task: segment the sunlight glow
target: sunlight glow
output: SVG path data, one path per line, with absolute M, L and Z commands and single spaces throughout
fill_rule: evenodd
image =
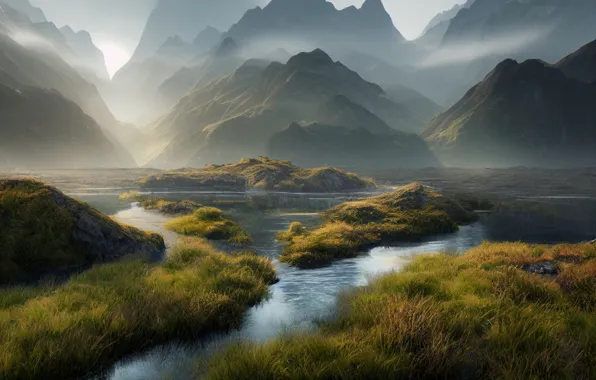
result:
M 99 45 L 99 49 L 103 52 L 107 69 L 110 76 L 111 77 L 123 66 L 130 60 L 131 56 L 123 49 L 117 45 L 113 43 L 105 43 Z

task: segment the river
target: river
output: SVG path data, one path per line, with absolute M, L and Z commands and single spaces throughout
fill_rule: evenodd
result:
M 270 258 L 274 264 L 281 282 L 271 286 L 269 299 L 248 311 L 242 327 L 230 333 L 208 337 L 191 344 L 174 342 L 133 356 L 121 361 L 101 374 L 92 376 L 85 379 L 109 380 L 196 379 L 201 367 L 201 361 L 207 360 L 213 353 L 238 340 L 262 342 L 288 331 L 311 329 L 316 321 L 331 315 L 338 295 L 343 291 L 364 285 L 376 276 L 398 270 L 416 255 L 440 251 L 463 252 L 494 236 L 495 222 L 501 219 L 483 215 L 480 222 L 461 228 L 457 233 L 435 237 L 419 243 L 377 248 L 358 258 L 339 261 L 327 267 L 311 270 L 300 270 L 276 261 L 281 252 L 283 246 L 274 238 L 278 232 L 286 230 L 293 221 L 316 223 L 318 216 L 315 211 L 323 210 L 358 195 L 270 195 L 266 201 L 293 210 L 299 209 L 303 212 L 234 213 L 234 217 L 254 238 L 254 248 L 258 254 Z M 168 247 L 175 243 L 177 235 L 165 230 L 162 225 L 168 218 L 157 213 L 147 211 L 137 206 L 118 202 L 114 195 L 94 195 L 86 194 L 79 197 L 101 210 L 112 213 L 118 221 L 147 230 L 163 234 Z M 184 198 L 202 201 L 218 198 L 228 201 L 245 199 L 245 194 L 161 194 L 172 199 Z M 520 240 L 531 240 L 521 236 Z

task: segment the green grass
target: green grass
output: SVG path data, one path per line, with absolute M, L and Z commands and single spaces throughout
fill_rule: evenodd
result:
M 85 374 L 142 349 L 173 339 L 192 339 L 213 331 L 230 329 L 239 325 L 247 307 L 255 304 L 268 295 L 268 286 L 277 279 L 269 261 L 254 255 L 240 254 L 230 257 L 216 251 L 213 246 L 201 239 L 184 238 L 173 249 L 168 259 L 161 265 L 154 265 L 138 260 L 133 260 L 98 266 L 60 286 L 50 285 L 37 288 L 22 288 L 0 291 L 0 377 L 4 380 L 37 378 L 44 379 L 63 379 Z
M 91 264 L 96 258 L 88 256 L 89 247 L 79 242 L 74 232 L 91 224 L 90 228 L 101 229 L 101 237 L 129 241 L 146 242 L 158 247 L 163 247 L 163 240 L 159 235 L 146 233 L 130 226 L 122 225 L 87 205 L 65 196 L 56 189 L 35 180 L 0 180 L 0 285 L 27 280 L 35 280 L 39 275 L 50 272 L 74 270 Z M 81 228 L 79 218 L 85 221 Z
M 335 207 L 323 213 L 324 224 L 318 228 L 307 229 L 299 224 L 292 224 L 289 230 L 278 235 L 278 239 L 289 242 L 279 260 L 301 268 L 317 267 L 338 259 L 354 257 L 367 249 L 384 244 L 389 244 L 401 241 L 415 241 L 431 235 L 454 232 L 458 230 L 458 223 L 467 223 L 474 220 L 473 216 L 454 200 L 436 193 L 418 184 L 413 184 L 398 189 L 393 192 L 355 202 L 348 202 Z
M 195 211 L 193 215 L 181 217 L 165 223 L 166 228 L 182 235 L 202 237 L 211 240 L 225 240 L 237 245 L 245 245 L 251 243 L 252 239 L 242 228 L 239 224 L 225 217 L 223 212 L 219 209 L 211 207 L 203 207 Z
M 196 202 L 188 200 L 174 201 L 170 201 L 150 196 L 145 196 L 135 190 L 120 194 L 119 199 L 128 202 L 139 202 L 140 206 L 147 210 L 156 211 L 168 215 L 186 215 L 191 214 L 203 206 Z
M 243 191 L 248 188 L 275 191 L 310 192 L 330 192 L 353 191 L 376 188 L 374 181 L 360 177 L 352 173 L 348 173 L 334 168 L 327 168 L 304 169 L 294 166 L 291 162 L 282 160 L 275 160 L 264 157 L 245 159 L 234 164 L 222 165 L 209 165 L 202 169 L 183 169 L 171 171 L 148 177 L 140 181 L 141 188 L 207 188 Z
M 596 374 L 596 245 L 533 246 L 519 243 L 491 244 L 487 243 L 459 257 L 441 254 L 418 257 L 401 272 L 379 278 L 367 286 L 343 295 L 335 319 L 321 324 L 317 332 L 310 334 L 286 334 L 265 345 L 237 344 L 214 358 L 208 367 L 208 379 L 303 379 L 307 378 L 348 379 L 390 378 L 419 379 L 593 379 Z M 556 277 L 544 277 L 528 273 L 520 269 L 523 264 L 555 259 L 562 272 Z

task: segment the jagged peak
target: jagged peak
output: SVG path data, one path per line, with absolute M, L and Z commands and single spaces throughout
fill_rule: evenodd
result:
M 386 10 L 382 0 L 366 0 L 362 5 L 360 9 L 362 10 L 369 11 L 381 11 L 386 12 Z
M 233 38 L 229 37 L 226 37 L 220 44 L 215 54 L 219 56 L 227 55 L 234 52 L 238 49 L 238 46 Z

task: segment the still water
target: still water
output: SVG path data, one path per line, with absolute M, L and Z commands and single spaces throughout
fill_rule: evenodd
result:
M 481 243 L 485 238 L 485 229 L 481 223 L 464 227 L 457 233 L 433 238 L 423 242 L 374 249 L 361 257 L 337 262 L 327 267 L 313 270 L 298 270 L 277 261 L 277 257 L 281 254 L 282 246 L 275 238 L 277 233 L 287 229 L 291 222 L 316 223 L 319 217 L 315 212 L 345 201 L 349 196 L 277 195 L 265 201 L 293 210 L 300 209 L 305 212 L 234 213 L 234 217 L 255 238 L 253 247 L 260 255 L 270 258 L 274 263 L 280 282 L 272 286 L 269 299 L 248 311 L 242 327 L 237 331 L 203 339 L 191 345 L 174 343 L 156 348 L 118 363 L 111 369 L 98 376 L 91 378 L 117 380 L 164 379 L 196 379 L 201 367 L 200 362 L 205 360 L 214 352 L 235 341 L 242 340 L 261 342 L 275 337 L 284 332 L 311 329 L 315 322 L 332 314 L 338 294 L 355 287 L 362 286 L 375 276 L 398 270 L 416 255 L 447 250 L 452 251 L 464 251 Z M 116 211 L 113 216 L 121 222 L 164 235 L 168 247 L 175 243 L 176 236 L 163 228 L 163 223 L 169 219 L 157 213 L 147 211 L 135 205 L 123 204 L 115 205 L 113 199 L 85 196 L 84 200 L 99 208 Z M 215 195 L 195 194 L 182 196 L 204 202 Z M 243 197 L 243 195 L 221 194 L 217 196 L 229 201 Z M 169 198 L 178 199 L 181 194 L 170 194 Z

